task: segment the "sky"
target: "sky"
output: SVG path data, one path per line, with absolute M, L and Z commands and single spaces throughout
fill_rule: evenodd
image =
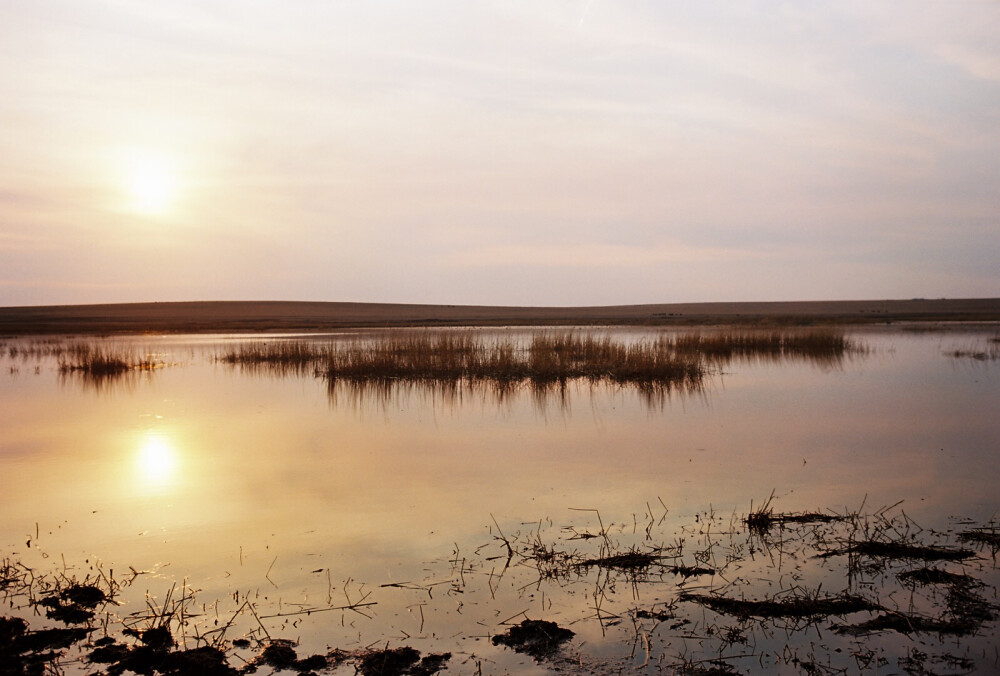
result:
M 646 0 L 409 1 L 119 0 L 0 0 L 0 306 L 183 300 L 300 300 L 550 306 L 721 301 L 1000 297 L 1000 2 L 989 0 L 657 2 Z

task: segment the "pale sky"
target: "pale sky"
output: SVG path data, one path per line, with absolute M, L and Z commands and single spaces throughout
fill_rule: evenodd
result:
M 1000 1 L 899 2 L 568 0 L 559 2 L 170 0 L 0 0 L 0 306 L 68 303 L 252 299 L 528 305 L 592 305 L 666 302 L 1000 296 Z

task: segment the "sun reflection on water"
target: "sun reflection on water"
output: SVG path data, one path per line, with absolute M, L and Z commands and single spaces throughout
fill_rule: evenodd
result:
M 175 484 L 179 461 L 178 453 L 170 439 L 158 433 L 150 433 L 144 439 L 135 456 L 135 471 L 138 485 L 140 489 L 148 491 L 153 490 L 159 492 L 169 489 Z

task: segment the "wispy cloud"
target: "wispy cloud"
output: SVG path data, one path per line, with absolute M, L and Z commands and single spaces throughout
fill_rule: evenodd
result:
M 6 6 L 0 34 L 0 265 L 8 279 L 50 275 L 54 289 L 86 283 L 121 289 L 100 297 L 141 300 L 143 294 L 262 297 L 446 301 L 456 295 L 502 302 L 503 280 L 531 269 L 517 302 L 559 293 L 559 302 L 628 302 L 680 274 L 692 295 L 760 294 L 761 298 L 863 295 L 843 281 L 852 264 L 864 270 L 874 297 L 913 284 L 935 259 L 935 284 L 955 286 L 918 295 L 1000 295 L 998 276 L 962 277 L 964 260 L 976 260 L 1000 210 L 1000 4 L 989 2 L 838 2 L 650 3 L 605 1 L 474 3 L 438 0 L 384 4 L 311 2 L 245 5 L 222 0 L 145 5 L 111 0 L 45 0 Z M 176 160 L 178 190 L 171 212 L 156 217 L 128 212 L 116 152 L 149 147 Z M 16 287 L 6 285 L 0 304 L 17 301 Z M 648 300 L 687 300 L 682 289 Z M 775 269 L 790 271 L 778 285 Z

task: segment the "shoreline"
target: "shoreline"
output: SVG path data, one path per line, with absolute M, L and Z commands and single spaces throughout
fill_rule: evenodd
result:
M 622 325 L 678 327 L 693 326 L 874 326 L 890 324 L 940 325 L 1000 322 L 1000 298 L 974 299 L 927 299 L 848 301 L 717 302 L 578 307 L 471 306 L 370 303 L 273 301 L 217 301 L 0 307 L 0 335 L 186 333 L 312 331 L 359 328 L 531 326 L 611 326 Z

